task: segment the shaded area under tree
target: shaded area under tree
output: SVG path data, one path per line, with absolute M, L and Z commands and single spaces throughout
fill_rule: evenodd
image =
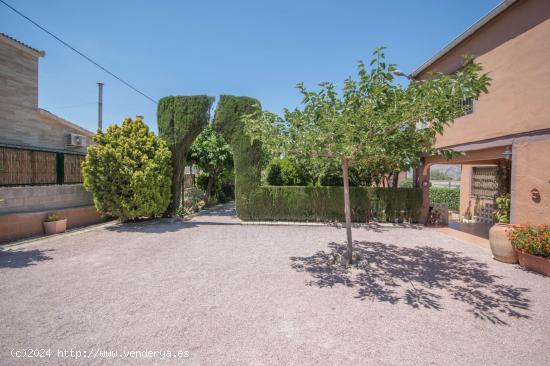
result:
M 360 253 L 364 259 L 362 266 L 347 268 L 331 263 L 331 253 L 320 251 L 308 257 L 290 257 L 291 265 L 296 271 L 309 273 L 313 278 L 306 285 L 323 288 L 341 285 L 357 289 L 357 299 L 385 302 L 396 305 L 402 303 L 416 309 L 422 308 L 440 311 L 444 309 L 444 298 L 461 302 L 467 306 L 467 311 L 477 318 L 499 325 L 507 325 L 506 317 L 527 319 L 530 301 L 526 296 L 528 289 L 499 283 L 500 277 L 490 273 L 487 265 L 472 258 L 450 250 L 425 246 L 411 248 L 377 242 L 355 241 L 355 252 Z M 332 242 L 328 246 L 332 251 L 342 252 L 345 246 Z

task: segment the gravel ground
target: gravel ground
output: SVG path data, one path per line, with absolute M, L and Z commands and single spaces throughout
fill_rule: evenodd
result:
M 90 364 L 266 365 L 343 365 L 550 365 L 550 279 L 521 269 L 494 261 L 486 250 L 426 229 L 387 226 L 355 229 L 356 246 L 369 261 L 364 269 L 342 270 L 327 266 L 327 253 L 345 239 L 345 231 L 334 227 L 243 225 L 233 215 L 233 206 L 226 206 L 184 222 L 149 222 L 101 227 L 81 233 L 57 236 L 5 249 L 0 254 L 0 365 L 39 364 L 63 365 Z M 10 351 L 29 349 L 51 349 L 51 356 L 43 358 L 11 358 Z M 189 357 L 161 359 L 161 351 L 167 351 Z M 123 351 L 140 351 L 125 358 Z M 57 350 L 67 350 L 67 357 L 61 357 Z

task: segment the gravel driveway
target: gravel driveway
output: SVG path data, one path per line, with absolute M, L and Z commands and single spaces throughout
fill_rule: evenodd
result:
M 148 222 L 100 227 L 88 231 L 62 235 L 4 249 L 0 254 L 0 365 L 44 364 L 56 365 L 99 364 L 258 365 L 427 365 L 550 365 L 550 279 L 521 269 L 494 261 L 486 250 L 426 229 L 385 226 L 372 229 L 358 228 L 354 230 L 355 245 L 369 260 L 366 269 L 338 270 L 326 265 L 329 251 L 345 239 L 345 230 L 324 226 L 289 226 L 243 225 L 234 216 L 233 206 L 228 205 L 184 222 Z M 42 358 L 21 358 L 30 350 L 44 349 Z

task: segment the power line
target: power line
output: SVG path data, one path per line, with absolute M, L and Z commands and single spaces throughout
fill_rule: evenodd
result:
M 92 59 L 69 44 L 34 21 L 25 15 L 3 0 L 0 0 L 0 2 L 22 17 L 30 22 L 34 25 L 54 38 L 58 41 L 90 62 L 122 83 L 136 92 L 140 94 L 151 101 L 156 104 L 157 101 L 138 89 L 127 82 Z

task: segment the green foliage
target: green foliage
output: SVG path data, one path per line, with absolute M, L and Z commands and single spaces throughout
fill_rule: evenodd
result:
M 190 149 L 188 157 L 188 161 L 198 166 L 203 171 L 216 175 L 225 169 L 229 170 L 233 168 L 233 161 L 230 147 L 221 134 L 215 130 L 209 125 L 197 137 Z
M 223 95 L 220 98 L 215 114 L 214 121 L 214 126 L 224 137 L 231 147 L 233 154 L 235 173 L 235 193 L 236 209 L 237 213 L 241 218 L 249 216 L 249 211 L 252 204 L 251 195 L 260 185 L 261 169 L 263 157 L 261 143 L 258 141 L 252 141 L 249 137 L 244 134 L 241 118 L 245 115 L 252 115 L 261 111 L 259 102 L 255 99 L 246 97 Z
M 341 221 L 345 218 L 343 208 L 344 202 L 343 187 L 315 187 L 263 186 L 254 191 L 251 209 L 243 219 L 260 221 L 267 220 L 312 221 L 324 222 L 329 221 Z M 364 222 L 372 220 L 393 222 L 398 221 L 417 221 L 422 201 L 421 189 L 350 187 L 350 196 L 352 220 L 356 222 Z
M 162 214 L 166 209 L 170 201 L 171 173 L 171 154 L 165 142 L 148 129 L 141 119 L 133 120 L 128 118 L 123 121 L 122 126 L 110 125 L 104 134 L 100 130 L 94 138 L 95 144 L 89 147 L 83 167 L 84 186 L 88 191 L 92 192 L 95 206 L 99 212 L 116 216 L 123 220 L 146 216 L 153 217 Z
M 176 209 L 176 216 L 182 217 L 199 211 L 205 206 L 204 197 L 204 193 L 202 190 L 195 188 L 189 188 L 191 189 L 186 189 L 183 195 L 183 201 L 181 205 Z
M 430 199 L 430 203 L 446 203 L 451 211 L 452 210 L 458 211 L 460 207 L 460 189 L 456 188 L 446 188 L 430 187 L 429 190 Z
M 278 186 L 305 186 L 311 183 L 307 175 L 304 170 L 300 168 L 297 164 L 289 159 L 274 159 L 269 164 L 267 168 L 266 180 L 269 185 Z
M 413 187 L 413 183 L 412 178 L 407 177 L 406 179 L 399 183 L 399 187 L 402 188 L 411 188 Z
M 506 193 L 496 198 L 496 207 L 494 211 L 494 215 L 499 223 L 510 223 L 511 199 L 511 193 Z
M 216 131 L 209 125 L 202 131 L 194 142 L 188 155 L 188 161 L 199 167 L 205 173 L 197 178 L 206 179 L 204 187 L 200 186 L 206 192 L 206 202 L 212 202 L 212 196 L 217 196 L 221 195 L 222 177 L 222 173 L 231 171 L 233 168 L 233 161 L 230 147 L 220 133 Z
M 45 220 L 45 222 L 54 222 L 59 220 L 59 216 L 55 213 L 52 213 L 48 214 Z
M 210 112 L 214 98 L 209 96 L 201 95 L 194 96 L 170 96 L 162 98 L 158 103 L 157 118 L 160 137 L 166 140 L 172 153 L 173 176 L 172 183 L 172 201 L 168 209 L 168 213 L 174 214 L 176 209 L 181 203 L 181 183 L 183 180 L 184 169 L 186 164 L 186 158 L 193 142 L 203 129 L 207 126 L 210 116 Z

